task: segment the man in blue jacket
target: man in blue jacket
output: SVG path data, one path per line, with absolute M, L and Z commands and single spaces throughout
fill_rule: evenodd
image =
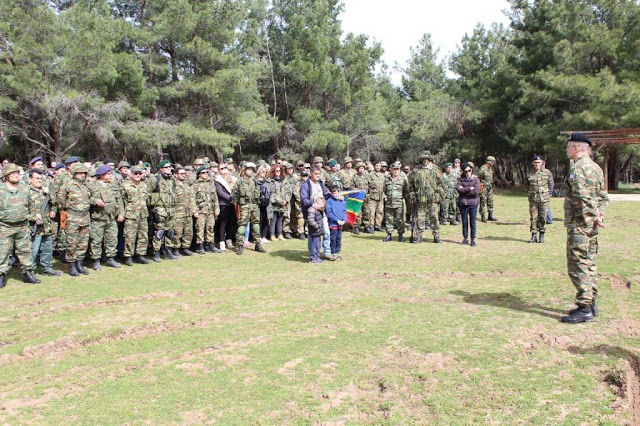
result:
M 312 169 L 308 180 L 301 184 L 300 190 L 301 206 L 303 217 L 307 218 L 307 211 L 312 204 L 314 199 L 320 196 L 324 197 L 326 199 L 330 198 L 330 193 L 326 187 L 321 181 L 322 171 L 320 167 L 314 166 Z M 330 230 L 326 215 L 323 222 L 323 228 L 324 232 L 323 239 L 323 246 L 324 258 L 328 260 L 337 260 L 331 255 L 330 240 Z M 308 235 L 308 244 L 310 247 L 311 240 Z

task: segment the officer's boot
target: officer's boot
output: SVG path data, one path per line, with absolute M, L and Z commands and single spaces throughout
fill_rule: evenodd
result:
M 23 282 L 27 283 L 36 284 L 41 283 L 41 279 L 40 281 L 33 273 L 33 271 L 25 271 L 23 274 Z
M 592 312 L 591 306 L 580 306 L 571 312 L 570 315 L 561 318 L 561 322 L 566 323 L 575 324 L 583 322 L 587 322 L 594 321 L 595 318 Z
M 531 240 L 530 238 L 529 243 L 536 243 L 538 242 L 537 237 L 537 235 L 534 231 L 531 235 Z
M 399 233 L 398 237 L 398 241 L 400 242 L 404 242 L 405 241 L 404 237 L 402 233 Z
M 193 252 L 191 252 L 188 248 L 184 248 L 179 252 L 184 256 L 193 256 Z
M 243 246 L 242 244 L 238 244 L 236 250 L 236 254 L 238 255 L 242 255 L 243 253 Z
M 113 268 L 119 268 L 122 266 L 117 262 L 116 262 L 114 258 L 107 258 L 106 265 Z
M 0 274 L 0 288 L 4 288 L 6 285 L 6 274 Z
M 154 251 L 154 262 L 161 262 L 160 252 L 161 251 L 158 250 Z
M 165 260 L 176 260 L 180 257 L 175 256 L 173 253 L 172 249 L 168 248 L 166 248 L 165 251 Z
M 538 242 L 540 243 L 544 243 L 544 232 L 540 232 L 539 235 L 539 237 Z
M 133 266 L 133 259 L 130 255 L 129 257 L 125 257 L 125 262 L 123 263 L 127 266 Z
M 266 253 L 266 251 L 259 242 L 255 246 L 255 251 L 262 253 Z
M 360 230 L 358 225 L 355 225 L 353 229 L 353 233 L 356 235 L 359 235 L 360 234 Z
M 481 222 L 486 223 L 487 221 L 486 216 L 485 218 L 485 214 L 483 211 L 481 214 Z
M 99 258 L 98 260 L 94 260 L 92 264 L 92 269 L 96 270 L 94 271 L 99 271 L 101 270 L 101 266 Z
M 497 221 L 497 219 L 493 216 L 493 212 L 491 211 L 489 211 L 488 214 L 488 220 L 491 221 Z
M 384 242 L 384 243 L 392 241 L 392 235 L 391 233 L 387 233 L 386 237 L 381 241 Z
M 84 268 L 82 260 L 78 260 L 77 262 L 76 260 L 76 268 L 79 273 L 84 275 L 88 275 L 89 273 L 89 271 L 88 270 Z
M 434 237 L 434 243 L 439 244 L 442 242 L 440 237 L 441 236 L 437 235 L 435 236 Z
M 211 243 L 208 243 L 210 251 L 209 249 L 209 251 L 213 253 L 222 253 L 222 251 L 216 247 L 214 242 L 209 242 Z
M 69 275 L 73 277 L 76 277 L 80 275 L 77 269 L 76 262 L 73 262 L 69 263 Z
M 204 255 L 206 253 L 205 250 L 204 243 L 198 243 L 198 252 L 199 254 Z

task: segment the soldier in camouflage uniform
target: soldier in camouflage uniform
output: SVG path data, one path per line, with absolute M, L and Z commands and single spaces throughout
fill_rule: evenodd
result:
M 368 198 L 367 203 L 368 211 L 364 219 L 365 231 L 367 233 L 373 233 L 376 231 L 382 231 L 382 225 L 384 209 L 384 190 L 385 174 L 382 170 L 381 162 L 377 161 L 374 165 L 374 171 L 368 174 Z
M 479 209 L 481 216 L 481 221 L 486 223 L 487 221 L 484 210 L 486 205 L 488 213 L 488 221 L 497 221 L 493 214 L 494 205 L 493 198 L 493 187 L 496 173 L 495 169 L 496 163 L 496 159 L 492 156 L 488 156 L 485 161 L 484 165 L 480 167 L 477 176 L 483 185 L 482 191 L 480 195 L 480 205 Z
M 289 204 L 292 196 L 292 190 L 288 180 L 284 177 L 283 168 L 280 166 L 273 166 L 269 174 L 270 182 L 270 200 L 273 211 L 270 221 L 270 226 L 271 242 L 277 239 L 281 240 L 285 239 L 283 233 L 283 227 L 284 215 L 289 208 Z
M 421 154 L 419 157 L 420 164 L 411 171 L 409 178 L 409 189 L 410 193 L 408 206 L 414 209 L 416 216 L 416 234 L 413 243 L 422 243 L 422 235 L 425 230 L 426 222 L 428 217 L 431 226 L 435 243 L 440 243 L 439 226 L 438 218 L 439 210 L 438 203 L 444 196 L 444 184 L 441 173 L 437 167 L 432 163 L 432 157 L 428 151 Z
M 354 223 L 353 232 L 355 234 L 360 234 L 360 229 L 367 213 L 368 205 L 367 201 L 368 195 L 368 174 L 366 171 L 366 166 L 364 162 L 360 162 L 356 164 L 356 173 L 352 179 L 352 185 L 353 189 L 365 190 L 367 192 L 361 209 L 361 213 L 358 217 L 355 224 Z
M 1 168 L 4 181 L 0 183 L 0 289 L 6 285 L 6 275 L 10 268 L 9 258 L 14 249 L 21 266 L 24 283 L 41 283 L 34 275 L 35 267 L 31 253 L 31 244 L 29 219 L 38 219 L 30 217 L 29 206 L 29 188 L 25 185 L 20 183 L 20 168 L 14 164 L 10 163 Z
M 312 166 L 316 166 L 321 168 L 321 170 L 322 170 L 320 179 L 326 187 L 328 180 L 329 182 L 329 173 L 325 169 L 324 165 L 324 161 L 322 157 L 316 156 L 318 157 L 314 157 Z
M 243 254 L 245 228 L 246 224 L 250 223 L 252 236 L 256 242 L 255 250 L 262 253 L 266 252 L 261 244 L 260 229 L 260 213 L 258 203 L 260 192 L 260 187 L 254 178 L 256 167 L 255 163 L 247 162 L 240 177 L 233 186 L 232 200 L 239 212 L 238 219 L 238 228 L 236 238 L 237 249 L 236 254 L 241 255 Z
M 92 268 L 97 271 L 101 270 L 100 261 L 104 252 L 106 259 L 106 265 L 115 268 L 120 268 L 120 264 L 116 260 L 118 241 L 118 224 L 124 220 L 124 209 L 118 180 L 113 180 L 110 166 L 102 165 L 96 171 L 96 180 L 87 185 L 91 192 L 91 209 L 90 256 L 93 261 Z
M 572 134 L 567 145 L 567 157 L 574 162 L 570 169 L 564 206 L 565 210 L 565 225 L 567 229 L 567 265 L 568 273 L 576 290 L 576 300 L 577 308 L 570 311 L 568 316 L 562 317 L 561 321 L 573 324 L 588 321 L 593 321 L 598 314 L 596 306 L 596 299 L 598 294 L 597 281 L 596 255 L 598 251 L 598 227 L 604 227 L 604 217 L 608 203 L 608 197 L 604 183 L 604 177 L 602 169 L 591 159 L 590 154 L 591 141 L 584 134 Z
M 300 208 L 300 196 L 299 192 L 300 178 L 298 174 L 294 172 L 293 164 L 285 163 L 285 183 L 289 186 L 291 193 L 284 216 L 283 225 L 283 237 L 290 240 L 292 232 L 297 235 L 302 229 L 304 225 L 302 214 Z M 291 226 L 292 220 L 294 227 Z
M 176 193 L 176 218 L 175 233 L 173 241 L 173 246 L 180 251 L 180 255 L 191 256 L 194 254 L 189 250 L 193 239 L 193 218 L 198 218 L 197 208 L 195 202 L 195 189 L 188 183 L 186 168 L 178 167 L 176 171 L 175 187 Z
M 59 190 L 57 196 L 57 202 L 58 210 L 62 212 L 61 215 L 66 216 L 66 229 L 67 242 L 65 259 L 69 264 L 69 274 L 75 277 L 81 274 L 86 275 L 89 273 L 84 267 L 82 263 L 88 247 L 90 232 L 90 199 L 91 193 L 89 189 L 86 185 L 86 181 L 88 170 L 82 163 L 76 163 L 71 166 L 70 172 L 71 174 L 71 179 L 67 180 Z
M 171 172 L 171 165 L 168 160 L 162 160 L 158 165 L 159 173 L 155 176 L 148 178 L 149 204 L 152 208 L 153 235 L 152 242 L 154 253 L 154 262 L 161 262 L 160 251 L 164 244 L 165 260 L 174 260 L 179 258 L 177 247 L 174 254 L 173 239 L 175 234 L 176 216 L 175 208 L 177 203 L 175 185 L 175 181 L 172 177 Z
M 59 251 L 62 263 L 67 261 L 63 258 L 66 256 L 66 237 L 65 230 L 60 228 L 60 221 L 58 213 L 52 223 L 52 244 L 55 251 Z M 66 165 L 62 164 L 58 164 L 54 169 L 55 177 L 52 179 L 49 187 L 51 198 L 56 204 L 57 194 L 59 190 L 69 177 L 67 173 Z
M 544 243 L 544 239 L 546 223 L 546 215 L 549 208 L 551 185 L 551 174 L 546 171 L 543 167 L 543 161 L 542 157 L 538 155 L 534 155 L 532 162 L 534 170 L 527 178 L 530 219 L 530 228 L 531 236 L 530 243 L 535 243 L 537 242 Z
M 443 178 L 445 192 L 445 196 L 442 201 L 443 220 L 443 224 L 448 221 L 450 225 L 457 225 L 456 218 L 456 210 L 458 194 L 456 188 L 458 178 L 453 173 L 452 163 L 445 163 L 445 171 Z
M 409 189 L 407 181 L 404 177 L 400 175 L 401 164 L 398 162 L 391 164 L 391 171 L 389 175 L 385 177 L 385 193 L 386 201 L 385 210 L 386 236 L 382 242 L 387 242 L 391 241 L 394 227 L 398 229 L 398 242 L 404 242 L 405 221 L 404 206 L 404 200 L 408 197 Z
M 345 190 L 349 190 L 354 189 L 353 179 L 356 174 L 356 170 L 353 167 L 353 161 L 351 157 L 348 156 L 344 158 L 343 168 L 340 171 L 343 187 Z
M 61 272 L 53 270 L 52 263 L 53 256 L 52 233 L 52 220 L 56 215 L 55 200 L 51 199 L 50 194 L 43 183 L 43 172 L 39 169 L 35 168 L 30 170 L 27 175 L 30 181 L 29 194 L 29 198 L 30 224 L 32 248 L 31 252 L 34 264 L 34 271 L 37 266 L 37 259 L 43 268 L 43 275 L 52 276 L 60 276 Z M 35 225 L 35 233 L 32 232 Z
M 197 208 L 196 237 L 196 242 L 198 246 L 198 252 L 205 255 L 205 250 L 211 252 L 222 253 L 219 249 L 214 246 L 214 233 L 215 217 L 219 215 L 220 209 L 216 190 L 209 177 L 209 170 L 207 166 L 201 166 L 196 173 L 198 177 L 194 190 L 195 192 L 195 203 Z
M 328 187 L 338 186 L 339 190 L 341 191 L 345 188 L 342 179 L 342 173 L 338 170 L 339 168 L 338 162 L 334 159 L 329 161 L 328 165 L 330 169 L 327 180 L 324 185 Z
M 148 242 L 148 210 L 147 206 L 148 192 L 147 185 L 142 181 L 143 169 L 138 166 L 134 166 L 131 170 L 130 178 L 123 183 L 122 188 L 122 193 L 124 208 L 124 238 L 125 242 L 123 255 L 125 259 L 125 265 L 132 266 L 134 254 L 137 263 L 144 264 L 149 263 L 145 257 L 147 252 Z

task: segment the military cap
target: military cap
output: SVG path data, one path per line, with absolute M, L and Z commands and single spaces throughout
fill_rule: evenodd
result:
M 195 158 L 193 165 L 196 166 L 200 166 L 204 164 L 204 163 L 203 159 L 199 158 L 197 158 L 196 160 Z
M 117 169 L 123 168 L 124 167 L 129 168 L 131 167 L 129 163 L 126 161 L 120 161 L 117 166 Z
M 362 162 L 363 160 L 359 157 L 357 158 L 353 161 L 357 164 L 358 162 Z
M 572 133 L 569 138 L 569 142 L 577 142 L 586 143 L 590 145 L 588 146 L 592 146 L 592 142 L 590 140 L 585 134 L 581 133 Z
M 165 160 L 160 161 L 158 165 L 158 168 L 163 168 L 171 165 L 169 161 L 165 159 Z
M 385 161 L 381 161 L 380 164 L 382 167 L 388 167 L 388 165 Z
M 390 168 L 393 169 L 400 169 L 401 167 L 401 166 L 400 162 L 396 162 L 392 163 Z
M 179 163 L 175 163 L 177 164 L 174 164 L 174 166 L 176 170 L 185 168 Z
M 543 160 L 542 156 L 541 156 L 537 154 L 536 154 L 532 157 L 532 161 Z
M 234 162 L 232 158 L 227 158 L 225 161 L 225 163 L 229 164 L 233 164 Z
M 95 177 L 96 175 L 96 170 L 97 169 L 93 168 L 88 171 L 88 176 Z
M 31 159 L 28 164 L 31 166 L 32 165 L 39 161 L 43 161 L 42 157 L 38 156 Z
M 209 166 L 212 167 L 210 168 L 219 167 L 218 163 L 215 161 L 213 161 L 209 163 Z
M 9 163 L 3 167 L 2 170 L 2 177 L 5 177 L 12 173 L 21 171 L 20 170 L 20 169 L 16 164 L 12 163 Z
M 364 162 L 360 161 L 361 162 L 357 162 L 355 166 L 356 168 L 357 169 L 361 167 L 366 167 L 366 164 Z
M 318 156 L 316 156 L 315 158 L 314 156 L 313 163 L 317 163 L 318 162 L 324 163 L 324 161 L 322 157 Z
M 69 157 L 63 162 L 68 165 L 72 163 L 79 162 L 79 158 L 76 156 L 73 156 Z
M 96 168 L 96 169 L 101 166 L 105 164 L 105 163 L 99 161 L 94 164 L 94 168 Z
M 298 166 L 304 166 L 305 163 L 303 162 L 305 161 L 299 160 L 298 161 L 297 160 L 295 164 L 298 168 Z
M 445 163 L 444 168 L 446 169 L 447 167 L 451 167 L 454 165 L 450 162 L 446 162 L 448 163 Z
M 380 161 L 382 160 L 374 160 L 372 163 L 374 165 L 383 163 Z
M 486 158 L 485 162 L 493 164 L 497 163 L 496 162 L 496 161 L 495 157 L 491 156 L 490 156 L 486 157 Z
M 353 162 L 353 160 L 350 156 L 346 156 L 344 159 L 344 163 L 347 164 L 345 163 Z
M 202 159 L 204 163 L 208 163 L 210 161 L 209 157 L 205 156 L 206 157 L 202 157 L 204 158 Z
M 54 168 L 54 170 L 58 170 L 62 168 L 66 169 L 66 166 L 64 164 L 61 163 L 57 164 Z
M 197 175 L 201 174 L 203 172 L 208 171 L 209 168 L 208 167 L 203 165 L 198 168 L 196 174 L 197 172 Z
M 310 168 L 311 166 L 311 164 L 309 163 L 304 163 L 304 167 L 306 168 Z
M 72 174 L 81 173 L 88 173 L 88 171 L 85 165 L 81 163 L 74 163 L 71 167 L 70 171 Z
M 145 168 L 150 168 L 151 166 L 152 165 L 148 162 L 143 162 L 142 166 Z
M 336 160 L 335 159 L 331 159 L 327 164 L 329 167 L 333 167 L 337 165 L 338 164 Z
M 95 171 L 95 175 L 97 176 L 101 176 L 106 174 L 107 173 L 111 172 L 111 167 L 107 165 L 101 165 L 103 166 L 99 166 Z
M 429 152 L 431 151 L 423 151 L 419 156 L 419 161 L 422 161 L 423 159 L 427 159 L 432 161 L 433 159 L 432 154 Z
M 105 158 L 103 162 L 104 164 L 108 164 L 112 163 L 115 164 L 115 161 L 114 160 L 110 158 L 106 158 L 106 160 Z
M 184 170 L 187 171 L 194 171 L 194 170 L 193 166 L 189 165 L 188 165 L 184 167 Z
M 246 162 L 244 166 L 244 168 L 253 168 L 255 170 L 257 167 L 255 163 L 251 162 Z
M 141 167 L 136 165 L 131 168 L 131 172 L 132 174 L 139 173 L 143 173 L 144 171 L 145 170 Z
M 282 165 L 286 168 L 284 169 L 291 169 L 295 167 L 291 164 L 292 163 L 287 162 L 286 162 Z

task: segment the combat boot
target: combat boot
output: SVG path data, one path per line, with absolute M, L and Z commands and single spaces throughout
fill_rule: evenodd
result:
M 537 234 L 535 232 L 531 234 L 531 239 L 530 237 L 529 243 L 536 243 L 538 242 L 537 238 Z
M 592 299 L 591 310 L 591 312 L 594 318 L 598 316 L 598 311 L 596 303 L 597 296 L 595 294 Z M 579 307 L 569 311 L 570 316 L 571 315 L 578 311 L 581 308 Z
M 238 255 L 242 255 L 243 253 L 243 245 L 241 244 L 239 244 L 236 249 L 236 254 Z
M 366 233 L 370 234 L 374 234 L 375 232 L 374 228 L 371 226 L 367 226 L 365 232 Z
M 382 227 L 378 226 L 374 228 L 374 231 L 377 232 L 381 232 L 383 231 Z
M 162 261 L 160 256 L 160 252 L 159 251 L 155 251 L 154 254 L 154 262 L 160 262 Z
M 359 226 L 356 225 L 355 227 L 354 225 L 353 232 L 355 235 L 359 235 L 360 233 L 360 231 Z
M 580 306 L 567 316 L 564 316 L 561 318 L 561 322 L 566 323 L 575 324 L 583 322 L 590 322 L 596 320 L 593 314 L 590 306 Z
M 6 285 L 6 274 L 0 274 L 0 288 L 4 288 Z
M 101 267 L 100 260 L 94 260 L 92 265 L 92 269 L 94 269 L 96 271 L 101 271 Z
M 539 237 L 538 241 L 539 243 L 543 243 L 545 242 L 544 239 L 544 232 L 540 232 L 542 233 L 539 233 Z
M 76 277 L 80 275 L 77 269 L 76 262 L 73 262 L 69 263 L 69 275 L 73 277 Z
M 76 260 L 76 268 L 79 273 L 84 275 L 88 275 L 89 273 L 89 271 L 88 270 L 84 268 L 82 260 L 78 260 L 77 262 Z
M 106 265 L 113 268 L 119 268 L 122 266 L 117 262 L 116 262 L 114 258 L 107 258 Z
M 287 240 L 292 238 L 292 237 L 290 233 L 284 233 L 283 237 Z
M 392 241 L 392 235 L 391 233 L 387 233 L 386 237 L 381 241 L 384 242 L 384 243 Z
M 451 218 L 449 222 L 450 225 L 453 226 L 457 225 L 457 221 L 456 223 L 455 219 Z
M 439 244 L 442 242 L 440 237 L 441 236 L 437 235 L 435 236 L 434 237 L 434 243 Z
M 66 257 L 66 251 L 62 251 L 59 258 L 61 263 L 65 263 L 67 262 Z
M 420 233 L 418 236 L 414 238 L 413 243 L 414 244 L 419 244 L 423 242 L 422 236 Z
M 222 253 L 222 250 L 221 250 L 216 247 L 214 242 L 209 242 L 211 243 L 208 243 L 210 251 L 209 249 L 209 251 L 213 253 Z
M 266 253 L 266 251 L 259 242 L 255 246 L 255 251 L 261 253 Z
M 180 252 L 183 256 L 193 256 L 193 252 L 192 252 L 188 249 L 187 248 L 183 248 Z
M 146 256 L 141 255 L 137 255 L 136 259 L 136 263 L 143 264 L 149 264 L 149 261 L 144 257 Z
M 212 252 L 211 248 L 208 242 L 205 241 L 203 244 L 205 252 Z
M 27 283 L 36 284 L 41 283 L 41 280 L 40 280 L 34 275 L 32 271 L 25 271 L 23 274 L 23 282 Z
M 133 258 L 131 257 L 125 257 L 124 265 L 125 264 L 127 266 L 133 266 Z
M 399 233 L 398 238 L 398 242 L 403 242 L 405 241 L 404 237 L 402 233 Z
M 304 240 L 306 239 L 306 235 L 304 233 L 300 233 L 298 236 L 299 240 Z
M 165 260 L 177 260 L 178 258 L 173 253 L 171 249 L 167 248 L 165 250 Z
M 205 253 L 204 243 L 198 243 L 198 253 L 202 255 L 206 254 Z
M 179 255 L 179 250 L 174 248 L 169 250 L 171 253 L 175 258 L 176 259 L 180 259 L 181 257 L 180 253 Z
M 472 239 L 470 243 L 471 248 L 472 247 L 476 247 L 476 244 L 475 239 Z
M 456 221 L 458 222 L 462 222 L 461 218 L 461 214 L 459 213 L 457 213 L 456 216 Z
M 491 210 L 488 214 L 488 220 L 491 221 L 497 221 L 497 217 L 496 219 L 493 215 L 493 213 Z
M 51 276 L 61 276 L 62 274 L 61 272 L 56 270 L 50 269 L 45 269 L 44 271 L 43 269 L 42 275 Z
M 481 213 L 481 222 L 486 223 L 487 223 L 487 220 L 484 213 Z

